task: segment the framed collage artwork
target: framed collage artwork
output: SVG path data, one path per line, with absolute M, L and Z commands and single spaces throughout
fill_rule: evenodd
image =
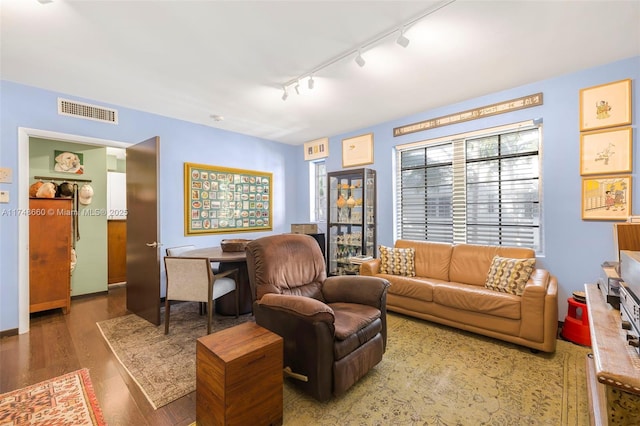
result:
M 184 163 L 184 209 L 185 235 L 190 235 L 258 231 L 272 230 L 272 174 L 264 172 L 213 166 L 190 163 Z

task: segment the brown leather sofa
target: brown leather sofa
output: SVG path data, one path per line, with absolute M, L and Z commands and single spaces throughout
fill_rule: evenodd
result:
M 395 244 L 395 248 L 415 248 L 415 277 L 379 273 L 380 259 L 374 259 L 361 265 L 360 274 L 364 276 L 375 276 L 385 278 L 391 283 L 387 299 L 387 310 L 393 311 L 507 341 L 545 352 L 554 352 L 556 347 L 558 320 L 557 279 L 544 269 L 534 269 L 521 296 L 497 291 L 485 287 L 485 282 L 494 256 L 513 258 L 534 258 L 535 254 L 533 250 L 522 248 L 499 247 L 464 244 L 455 245 L 422 241 L 398 240 Z
M 324 257 L 316 240 L 312 236 L 301 234 L 283 234 L 264 237 L 251 241 L 246 247 L 248 273 L 254 301 L 253 307 L 256 323 L 282 336 L 284 340 L 284 367 L 291 377 L 301 379 L 293 381 L 297 386 L 322 402 L 342 394 L 381 361 L 386 348 L 387 333 L 386 310 L 387 280 L 375 277 L 345 276 L 327 278 Z

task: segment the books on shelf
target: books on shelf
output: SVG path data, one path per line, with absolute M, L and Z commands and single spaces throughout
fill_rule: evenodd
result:
M 371 260 L 374 258 L 371 256 L 359 255 L 357 256 L 353 256 L 349 258 L 349 262 L 353 264 L 361 264 L 365 262 L 366 261 Z

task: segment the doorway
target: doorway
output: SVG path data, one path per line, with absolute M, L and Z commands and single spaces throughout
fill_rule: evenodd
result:
M 132 144 L 123 142 L 103 139 L 85 137 L 36 129 L 18 128 L 18 172 L 19 180 L 17 197 L 19 209 L 27 210 L 29 206 L 30 164 L 29 150 L 30 138 L 48 139 L 56 141 L 107 147 L 113 147 L 125 149 Z M 18 300 L 19 334 L 29 332 L 29 249 L 28 245 L 29 237 L 29 218 L 21 215 L 18 220 Z

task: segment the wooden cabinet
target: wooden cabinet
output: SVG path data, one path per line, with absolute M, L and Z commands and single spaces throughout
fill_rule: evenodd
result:
M 37 312 L 61 307 L 65 314 L 69 312 L 70 306 L 70 293 L 72 230 L 73 207 L 71 199 L 30 199 L 29 224 L 29 254 L 30 312 Z
M 126 220 L 108 220 L 108 284 L 126 282 Z
M 640 424 L 640 412 L 638 408 L 640 404 L 640 358 L 628 345 L 625 332 L 622 328 L 621 323 L 620 313 L 605 302 L 602 294 L 595 284 L 585 284 L 593 353 L 587 359 L 587 378 L 592 425 L 623 425 Z
M 200 425 L 281 425 L 283 420 L 283 339 L 278 335 L 252 322 L 248 322 L 197 339 L 196 356 L 196 422 Z

